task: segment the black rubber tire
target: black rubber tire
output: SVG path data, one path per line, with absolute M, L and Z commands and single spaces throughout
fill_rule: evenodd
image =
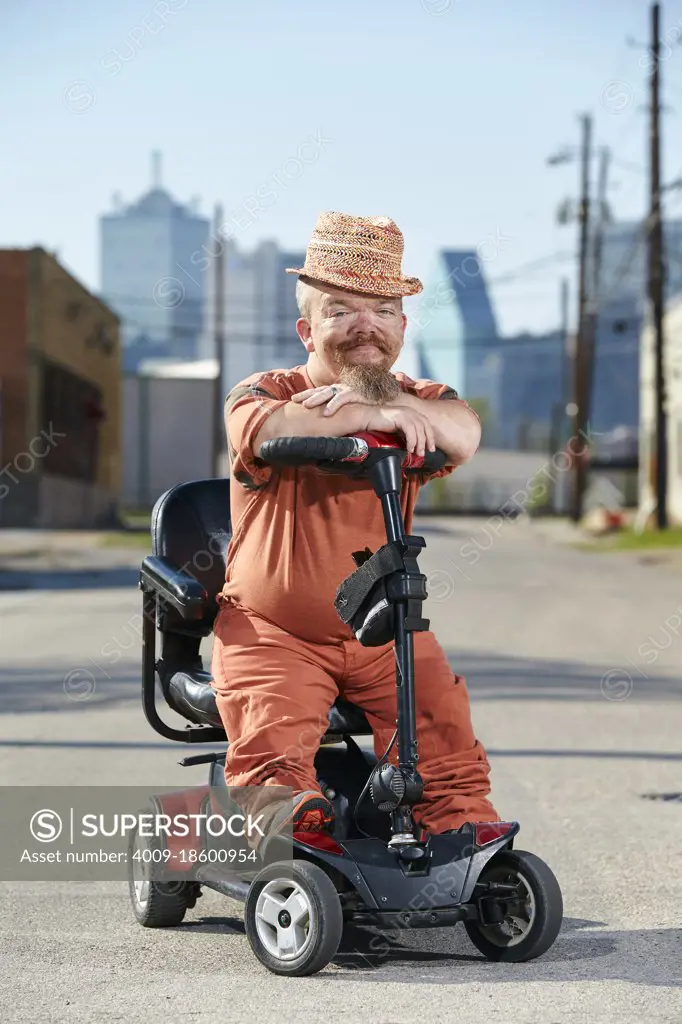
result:
M 128 849 L 128 877 L 129 893 L 134 915 L 140 926 L 151 928 L 165 928 L 177 926 L 181 923 L 188 908 L 196 903 L 197 887 L 196 883 L 188 883 L 176 880 L 165 883 L 153 880 L 147 880 L 146 899 L 142 902 L 136 890 L 135 868 L 138 862 L 133 860 L 137 837 L 135 829 L 130 835 Z
M 130 893 L 133 912 L 139 924 L 148 928 L 166 928 L 178 926 L 182 922 L 189 905 L 188 896 L 189 884 L 180 882 L 161 883 L 150 881 L 147 899 L 145 903 L 140 903 L 135 893 L 132 880 L 130 878 Z
M 253 880 L 246 899 L 244 917 L 246 934 L 252 949 L 258 960 L 274 974 L 289 976 L 304 976 L 313 974 L 324 968 L 337 953 L 343 933 L 343 914 L 337 890 L 328 875 L 318 865 L 302 860 L 276 862 L 264 868 Z M 263 943 L 256 927 L 256 912 L 259 896 L 267 883 L 280 877 L 293 882 L 303 889 L 312 911 L 309 921 L 310 938 L 299 957 L 289 960 L 284 960 L 272 954 Z
M 515 945 L 504 945 L 502 936 L 499 943 L 492 941 L 485 933 L 478 921 L 465 921 L 465 927 L 470 939 L 480 952 L 490 961 L 515 962 L 524 962 L 541 956 L 550 948 L 558 936 L 563 918 L 563 899 L 558 882 L 548 865 L 532 853 L 519 850 L 505 850 L 492 857 L 481 874 L 479 882 L 485 881 L 492 871 L 502 868 L 513 873 L 520 873 L 530 889 L 535 903 L 535 916 L 526 935 Z

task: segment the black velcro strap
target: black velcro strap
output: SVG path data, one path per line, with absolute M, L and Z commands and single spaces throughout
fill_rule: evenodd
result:
M 364 547 L 366 548 L 352 553 L 353 560 L 358 567 L 362 565 L 371 558 L 373 553 L 369 547 Z
M 404 567 L 402 552 L 397 545 L 388 543 L 383 546 L 339 585 L 334 602 L 337 612 L 344 623 L 348 624 L 358 611 L 371 590 L 379 580 Z

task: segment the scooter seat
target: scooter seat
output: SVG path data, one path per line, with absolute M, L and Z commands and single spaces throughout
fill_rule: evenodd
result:
M 177 670 L 167 678 L 164 689 L 167 703 L 183 717 L 197 724 L 221 727 L 221 721 L 216 702 L 216 692 L 212 685 L 212 677 L 210 673 L 197 669 L 190 670 Z M 338 734 L 371 735 L 372 731 L 365 715 L 360 708 L 338 697 L 328 712 L 329 724 L 328 733 Z

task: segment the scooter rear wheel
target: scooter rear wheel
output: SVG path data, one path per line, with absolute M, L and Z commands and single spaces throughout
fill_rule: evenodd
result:
M 339 948 L 343 929 L 343 915 L 337 891 L 327 874 L 318 866 L 303 860 L 274 862 L 262 870 L 253 881 L 246 899 L 244 920 L 247 937 L 255 955 L 271 972 L 281 975 L 302 976 L 315 973 L 327 965 Z
M 200 894 L 200 885 L 192 881 L 173 880 L 165 882 L 155 878 L 154 863 L 161 863 L 154 858 L 154 851 L 160 851 L 158 843 L 140 835 L 136 827 L 130 834 L 128 848 L 128 877 L 129 893 L 133 912 L 138 923 L 144 927 L 155 928 L 164 928 L 175 927 L 181 923 L 187 910 L 195 905 L 197 898 Z
M 563 917 L 563 900 L 559 885 L 551 869 L 539 857 L 524 851 L 505 850 L 492 857 L 479 877 L 473 898 L 478 904 L 481 917 L 477 920 L 465 921 L 465 928 L 472 942 L 486 958 L 494 961 L 521 962 L 539 957 L 550 948 L 559 933 Z M 515 886 L 516 890 L 509 899 L 499 896 L 486 897 L 487 884 Z

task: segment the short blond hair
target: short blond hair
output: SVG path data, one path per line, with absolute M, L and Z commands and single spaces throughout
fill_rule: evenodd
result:
M 316 290 L 304 277 L 299 277 L 297 281 L 295 293 L 297 305 L 300 313 L 302 317 L 309 320 L 312 312 L 311 306 L 312 298 L 312 293 Z
M 314 293 L 319 293 L 321 289 L 315 286 L 315 282 L 301 275 L 297 280 L 295 292 L 296 300 L 299 311 L 303 318 L 310 320 L 312 312 L 311 306 Z M 387 301 L 393 301 L 398 300 L 401 312 L 403 308 L 403 300 L 401 296 L 394 296 L 392 297 L 386 297 Z M 377 298 L 383 298 L 380 296 L 374 296 Z

